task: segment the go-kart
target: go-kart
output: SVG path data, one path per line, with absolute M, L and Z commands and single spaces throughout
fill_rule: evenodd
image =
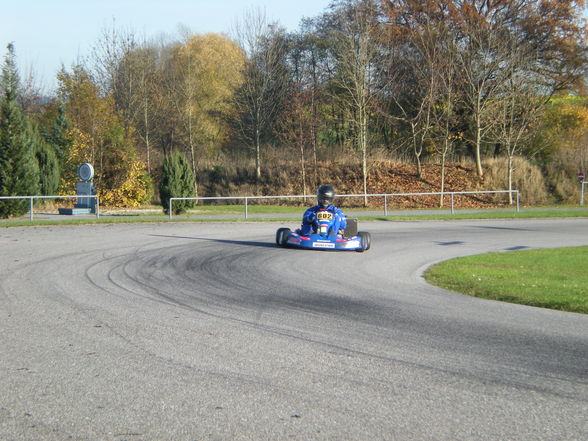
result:
M 300 230 L 293 231 L 288 228 L 279 228 L 276 233 L 276 245 L 284 247 L 295 247 L 317 250 L 350 250 L 360 252 L 368 250 L 371 245 L 371 235 L 367 232 L 357 232 L 357 219 L 351 218 L 347 219 L 347 226 L 344 231 L 335 234 L 329 229 L 334 219 L 326 215 L 325 218 L 318 220 L 318 224 L 310 234 L 303 235 Z

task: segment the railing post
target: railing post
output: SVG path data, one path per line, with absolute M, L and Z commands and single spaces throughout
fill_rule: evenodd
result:
M 388 215 L 387 204 L 387 195 L 384 195 L 384 216 L 387 216 Z
M 169 216 L 169 220 L 173 219 L 172 218 L 172 215 L 173 211 L 172 206 L 173 198 L 171 198 L 170 197 L 168 206 Z
M 96 216 L 97 220 L 100 216 L 100 209 L 99 198 L 96 194 L 95 198 L 96 204 L 95 203 Z
M 516 207 L 516 211 L 517 213 L 520 212 L 520 194 L 519 190 L 516 190 L 517 202 Z
M 580 205 L 584 205 L 584 188 L 585 182 L 581 182 L 581 194 Z
M 30 216 L 29 216 L 31 223 L 33 220 L 33 197 L 31 196 L 29 201 L 30 201 L 29 207 L 30 213 L 29 212 Z
M 247 219 L 248 217 L 248 199 L 246 196 L 244 199 L 244 218 Z

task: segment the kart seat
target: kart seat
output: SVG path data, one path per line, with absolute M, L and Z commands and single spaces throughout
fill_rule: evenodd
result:
M 344 237 L 350 237 L 354 236 L 358 234 L 358 229 L 357 222 L 358 222 L 357 218 L 347 218 L 347 225 L 344 231 Z

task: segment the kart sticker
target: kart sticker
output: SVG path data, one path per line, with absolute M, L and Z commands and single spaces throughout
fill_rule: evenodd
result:
M 317 214 L 317 219 L 320 221 L 324 220 L 329 221 L 333 218 L 333 214 L 331 212 L 325 211 L 319 211 Z
M 312 244 L 312 247 L 317 248 L 335 248 L 335 245 L 336 244 L 327 242 L 328 243 L 322 242 L 316 242 Z

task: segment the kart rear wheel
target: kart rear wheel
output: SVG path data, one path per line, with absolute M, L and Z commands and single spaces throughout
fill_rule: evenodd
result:
M 279 228 L 276 233 L 276 244 L 279 246 L 286 246 L 289 235 L 292 231 L 288 228 Z
M 370 233 L 366 232 L 359 232 L 358 235 L 360 239 L 360 242 L 361 248 L 357 249 L 358 252 L 368 251 L 371 245 L 371 237 Z

